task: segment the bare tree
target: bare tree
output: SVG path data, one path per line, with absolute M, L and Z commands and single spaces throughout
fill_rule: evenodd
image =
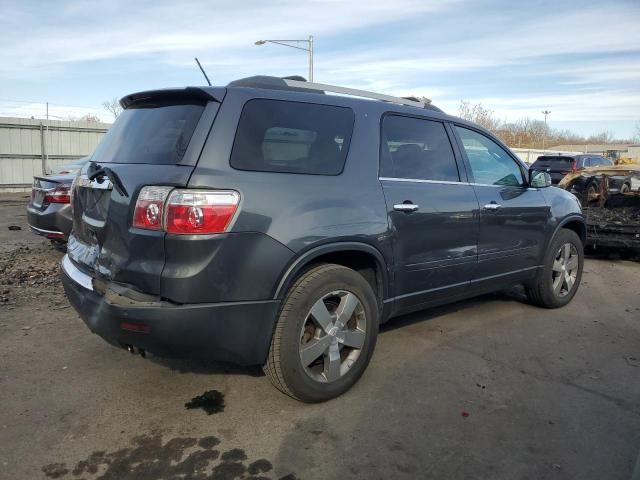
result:
M 496 132 L 502 123 L 499 119 L 495 118 L 493 111 L 483 107 L 481 103 L 473 105 L 469 102 L 462 99 L 459 108 L 459 116 L 466 120 L 472 121 L 489 130 Z
M 591 143 L 604 144 L 611 143 L 613 139 L 613 134 L 609 131 L 605 130 L 595 135 L 592 135 L 586 140 Z
M 117 97 L 115 97 L 110 100 L 104 101 L 102 104 L 104 108 L 114 116 L 114 119 L 116 119 L 122 111 L 122 107 L 121 107 Z

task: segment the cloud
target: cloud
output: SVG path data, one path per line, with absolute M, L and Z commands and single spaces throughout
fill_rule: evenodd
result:
M 640 82 L 640 6 L 639 2 L 580 0 L 527 2 L 452 0 L 400 0 L 392 2 L 321 0 L 230 1 L 188 0 L 176 2 L 158 0 L 91 2 L 80 0 L 57 2 L 25 1 L 18 3 L 0 0 L 4 14 L 0 19 L 0 86 L 5 97 L 17 94 L 25 83 L 40 81 L 39 88 L 57 92 L 65 85 L 73 85 L 89 99 L 85 102 L 99 104 L 103 98 L 142 88 L 149 88 L 200 77 L 192 58 L 197 55 L 218 85 L 233 79 L 258 73 L 277 75 L 306 74 L 306 58 L 302 52 L 269 45 L 257 47 L 252 43 L 259 38 L 305 38 L 309 33 L 316 35 L 316 80 L 399 95 L 424 95 L 454 114 L 460 98 L 481 102 L 504 117 L 534 116 L 539 109 L 550 108 L 555 119 L 638 119 L 640 103 L 637 93 Z M 107 72 L 119 90 L 106 92 L 105 85 L 91 97 L 85 86 Z M 24 94 L 28 98 L 43 98 L 44 93 Z
M 297 38 L 305 38 L 310 33 L 327 36 L 353 29 L 354 25 L 365 28 L 444 10 L 456 2 L 452 0 L 433 2 L 406 0 L 380 3 L 360 1 L 314 0 L 303 2 L 293 0 L 233 2 L 213 2 L 198 0 L 179 2 L 134 2 L 116 0 L 108 2 L 69 2 L 59 11 L 54 8 L 46 19 L 38 9 L 24 9 L 19 12 L 20 22 L 6 18 L 0 21 L 2 32 L 2 46 L 0 50 L 0 68 L 9 69 L 16 65 L 27 68 L 40 65 L 143 56 L 161 53 L 170 55 L 174 52 L 212 52 L 227 57 L 237 49 L 246 48 L 259 38 L 280 38 L 283 34 Z M 29 35 L 25 35 L 25 25 L 30 27 Z

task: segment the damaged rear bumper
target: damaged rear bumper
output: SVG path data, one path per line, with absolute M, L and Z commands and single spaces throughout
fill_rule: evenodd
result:
M 227 361 L 242 365 L 262 365 L 266 359 L 276 319 L 279 304 L 278 300 L 241 302 L 190 304 L 179 305 L 137 292 L 122 286 L 99 281 L 82 272 L 65 256 L 62 263 L 62 281 L 68 299 L 90 330 L 115 346 L 126 348 L 132 347 L 164 357 L 185 357 Z

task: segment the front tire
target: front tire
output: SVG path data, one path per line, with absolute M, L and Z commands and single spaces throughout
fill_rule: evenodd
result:
M 527 290 L 529 299 L 533 304 L 546 308 L 558 308 L 566 305 L 572 300 L 578 289 L 583 271 L 584 255 L 584 248 L 580 238 L 573 230 L 562 229 L 554 237 L 546 253 L 543 267 L 539 272 L 535 281 Z
M 275 387 L 291 397 L 308 403 L 325 401 L 340 395 L 354 385 L 367 367 L 375 347 L 378 329 L 378 307 L 376 297 L 369 283 L 358 272 L 340 265 L 322 264 L 308 270 L 292 286 L 283 302 L 267 359 L 263 369 Z

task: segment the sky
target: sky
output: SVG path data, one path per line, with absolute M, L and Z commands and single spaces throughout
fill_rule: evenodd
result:
M 509 123 L 524 117 L 543 119 L 542 110 L 551 110 L 547 120 L 552 128 L 567 128 L 585 136 L 608 130 L 618 137 L 633 137 L 640 122 L 640 1 L 604 1 L 414 0 L 297 0 L 189 0 L 29 1 L 0 0 L 0 116 L 43 116 L 48 101 L 52 119 L 93 113 L 107 122 L 112 117 L 101 105 L 105 100 L 148 89 L 205 84 L 193 58 L 198 56 L 214 85 L 224 85 L 234 79 L 259 74 L 282 76 L 295 74 L 307 76 L 306 52 L 275 45 L 253 45 L 257 39 L 307 38 L 311 33 L 315 38 L 314 81 L 392 94 L 426 96 L 448 113 L 456 114 L 461 99 L 481 104 Z

